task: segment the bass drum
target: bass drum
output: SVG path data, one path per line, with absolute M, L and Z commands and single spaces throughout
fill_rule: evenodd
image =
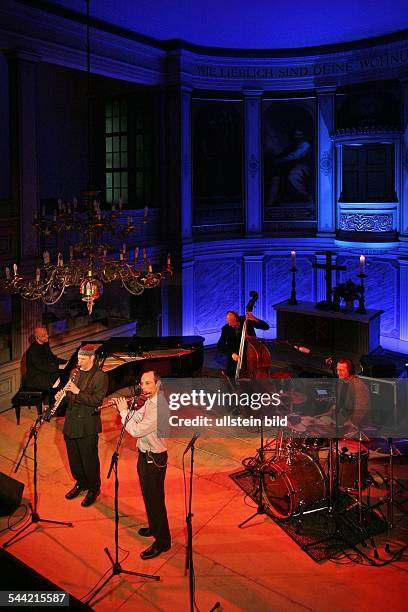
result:
M 289 459 L 281 459 L 270 464 L 264 475 L 264 503 L 273 515 L 281 519 L 287 519 L 300 512 L 301 507 L 305 508 L 317 502 L 323 501 L 327 496 L 327 481 L 322 467 L 318 461 L 304 452 L 297 452 Z

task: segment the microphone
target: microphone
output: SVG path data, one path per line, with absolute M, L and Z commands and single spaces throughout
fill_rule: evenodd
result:
M 194 447 L 194 445 L 196 441 L 200 435 L 200 432 L 195 432 L 192 438 L 188 444 L 183 454 L 183 457 L 190 449 L 190 448 Z

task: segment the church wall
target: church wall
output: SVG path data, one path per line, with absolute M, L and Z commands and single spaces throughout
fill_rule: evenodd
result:
M 9 101 L 8 72 L 6 58 L 0 54 L 0 209 L 5 205 L 1 201 L 10 198 L 11 185 L 10 184 L 10 149 L 9 142 L 10 138 L 9 125 Z

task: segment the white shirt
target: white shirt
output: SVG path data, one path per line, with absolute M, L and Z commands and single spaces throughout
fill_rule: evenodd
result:
M 157 436 L 157 405 L 158 397 L 157 395 L 152 398 L 147 400 L 143 406 L 138 410 L 136 410 L 126 425 L 125 429 L 131 436 L 137 438 L 137 448 L 143 452 L 150 451 L 154 453 L 160 453 L 167 450 L 165 441 Z M 123 425 L 128 414 L 128 411 L 121 411 L 120 413 Z

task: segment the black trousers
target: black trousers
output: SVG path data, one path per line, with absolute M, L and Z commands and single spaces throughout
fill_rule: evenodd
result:
M 147 453 L 143 453 L 139 450 L 137 469 L 148 520 L 149 528 L 159 546 L 166 546 L 171 544 L 171 540 L 165 503 L 164 483 L 165 479 L 167 459 L 167 452 L 157 453 L 151 453 L 154 463 L 147 463 Z
M 83 489 L 88 489 L 92 491 L 96 491 L 100 489 L 101 482 L 100 477 L 100 466 L 98 452 L 98 434 L 94 434 L 81 438 L 69 438 L 65 435 L 65 440 L 71 473 L 74 478 Z

